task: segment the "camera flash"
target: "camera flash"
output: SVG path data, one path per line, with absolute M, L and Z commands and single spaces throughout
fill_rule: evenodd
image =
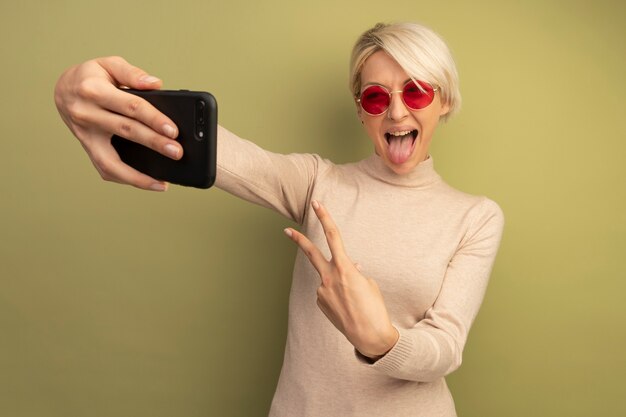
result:
M 199 131 L 198 134 L 200 138 L 203 138 L 204 134 L 204 133 L 203 131 Z

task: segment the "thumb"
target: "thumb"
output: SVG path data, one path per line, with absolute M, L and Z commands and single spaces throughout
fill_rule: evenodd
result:
M 149 74 L 141 68 L 131 65 L 122 57 L 113 56 L 111 57 L 100 58 L 96 60 L 101 67 L 110 75 L 117 84 L 128 87 L 141 90 L 158 89 L 162 87 L 162 81 L 158 78 Z

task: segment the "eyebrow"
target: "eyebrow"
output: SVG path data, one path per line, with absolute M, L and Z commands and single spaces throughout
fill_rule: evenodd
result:
M 383 84 L 375 82 L 369 82 L 362 85 L 362 88 L 367 86 L 374 85 L 383 86 L 381 87 L 389 88 Z M 412 81 L 412 79 L 410 77 L 403 82 L 403 86 L 404 85 L 410 81 Z

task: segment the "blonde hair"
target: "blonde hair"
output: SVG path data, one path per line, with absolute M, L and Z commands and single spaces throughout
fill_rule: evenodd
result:
M 441 118 L 445 120 L 460 110 L 461 100 L 458 75 L 455 64 L 448 47 L 441 37 L 428 28 L 416 23 L 400 23 L 388 24 L 378 23 L 372 28 L 364 32 L 357 41 L 352 50 L 350 65 L 350 89 L 355 98 L 360 95 L 361 83 L 361 72 L 364 64 L 371 55 L 379 50 L 383 50 L 401 66 L 411 78 L 427 82 L 434 86 L 438 86 L 442 104 L 449 106 L 450 111 Z

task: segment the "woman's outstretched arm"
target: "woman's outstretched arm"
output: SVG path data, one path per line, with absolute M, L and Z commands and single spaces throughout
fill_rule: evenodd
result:
M 121 57 L 107 57 L 94 59 L 70 68 L 61 75 L 55 87 L 55 101 L 61 117 L 83 146 L 92 162 L 104 180 L 132 185 L 141 189 L 164 191 L 168 184 L 141 173 L 123 162 L 111 144 L 111 138 L 114 134 L 141 144 L 173 159 L 181 159 L 183 151 L 176 139 L 178 132 L 176 125 L 144 99 L 120 90 L 120 86 L 146 90 L 161 88 L 161 80 L 130 64 Z M 271 208 L 291 219 L 302 223 L 314 180 L 321 168 L 330 165 L 316 155 L 300 154 L 283 155 L 263 150 L 253 143 L 240 138 L 219 125 L 218 129 L 217 172 L 216 186 L 248 201 Z

